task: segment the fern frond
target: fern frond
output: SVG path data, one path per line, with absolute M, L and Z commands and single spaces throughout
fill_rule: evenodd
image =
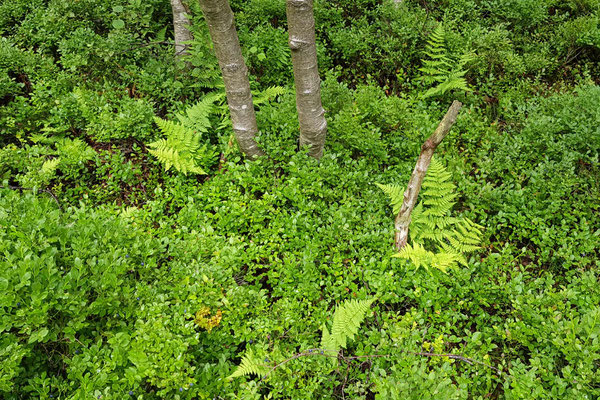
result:
M 206 133 L 211 126 L 209 117 L 217 111 L 216 102 L 224 98 L 224 93 L 220 92 L 214 92 L 204 96 L 200 101 L 189 107 L 182 113 L 175 115 L 181 124 L 189 129 L 195 130 L 202 133 Z
M 427 171 L 428 182 L 424 182 L 424 187 L 431 186 L 430 182 L 436 182 L 438 186 L 440 183 L 444 183 L 449 182 L 452 186 L 452 191 L 455 187 L 451 180 L 452 176 L 450 172 L 448 172 L 444 166 L 437 158 L 433 157 Z
M 407 259 L 411 261 L 417 269 L 422 266 L 427 270 L 434 255 L 433 253 L 427 250 L 419 243 L 415 243 L 411 246 L 408 242 L 401 251 L 392 256 L 395 257 Z
M 428 169 L 420 194 L 421 200 L 414 209 L 411 216 L 410 235 L 411 243 L 406 245 L 395 257 L 408 259 L 417 268 L 423 268 L 428 270 L 432 267 L 445 272 L 449 269 L 460 264 L 467 266 L 467 262 L 464 255 L 480 248 L 483 227 L 466 218 L 457 218 L 450 215 L 457 196 L 455 192 L 456 187 L 451 181 L 451 175 L 437 159 L 433 158 Z M 397 203 L 393 203 L 396 212 L 401 207 L 403 189 L 393 185 L 378 185 Z
M 480 225 L 476 224 L 467 218 L 462 219 L 455 225 L 456 229 L 453 230 L 453 236 L 448 237 L 448 241 L 454 250 L 460 253 L 469 253 L 478 250 L 480 247 L 480 240 L 483 228 Z
M 447 273 L 448 269 L 455 266 L 459 261 L 461 257 L 458 253 L 452 252 L 447 252 L 443 251 L 435 254 L 431 261 L 431 266 L 440 270 L 445 273 Z
M 399 212 L 403 202 L 403 196 L 404 190 L 401 186 L 397 185 L 388 185 L 376 183 L 376 184 L 390 199 L 390 204 L 393 208 L 393 213 L 396 214 Z
M 134 219 L 139 210 L 138 208 L 132 206 L 128 206 L 120 210 L 120 215 L 125 219 Z
M 423 204 L 430 206 L 427 210 L 424 211 L 424 216 L 440 217 L 441 218 L 447 215 L 456 203 L 452 201 L 455 196 L 449 196 L 433 199 L 429 199 Z
M 329 352 L 329 351 L 336 352 L 338 351 L 335 339 L 333 338 L 328 329 L 326 324 L 322 324 L 322 332 L 321 345 L 322 349 L 323 349 Z
M 89 161 L 94 157 L 96 153 L 90 146 L 80 139 L 63 138 L 56 141 L 56 147 L 57 153 L 60 157 L 61 161 L 61 165 L 66 166 L 73 165 Z
M 348 339 L 353 339 L 365 317 L 371 305 L 375 299 L 367 300 L 350 300 L 346 301 L 341 305 L 336 308 L 333 318 L 332 328 L 330 333 L 326 325 L 323 325 L 323 329 L 321 343 L 322 348 L 329 353 L 335 354 L 342 348 L 346 348 Z M 335 363 L 335 358 L 331 360 Z
M 443 24 L 439 24 L 430 35 L 428 39 L 428 45 L 429 45 L 431 49 L 439 49 L 444 45 L 445 37 L 446 33 Z
M 455 258 L 457 263 L 466 267 L 468 266 L 468 263 L 466 257 L 460 252 L 450 245 L 445 243 L 440 244 L 444 252 L 453 254 Z
M 431 267 L 436 268 L 447 274 L 448 269 L 455 266 L 461 257 L 454 252 L 442 251 L 443 252 L 434 253 L 426 249 L 420 243 L 413 243 L 413 245 L 408 244 L 398 253 L 394 255 L 394 257 L 403 258 L 411 261 L 415 268 L 423 268 L 427 270 Z
M 254 374 L 254 375 L 263 376 L 268 372 L 268 368 L 255 356 L 253 351 L 250 348 L 243 357 L 240 364 L 236 369 L 227 379 L 231 380 L 234 378 Z
M 439 24 L 433 32 L 428 37 L 426 49 L 424 53 L 428 59 L 423 60 L 423 66 L 419 69 L 423 74 L 421 80 L 426 84 L 435 86 L 430 88 L 423 94 L 423 98 L 426 98 L 445 94 L 454 90 L 467 91 L 471 91 L 464 77 L 467 71 L 463 69 L 464 65 L 473 59 L 471 54 L 464 55 L 457 60 L 453 59 L 448 53 L 445 41 L 446 34 L 443 25 Z
M 49 176 L 53 175 L 56 171 L 60 162 L 60 158 L 53 158 L 55 159 L 46 160 L 42 165 L 40 169 L 39 174 L 45 176 Z
M 200 146 L 200 135 L 192 130 L 179 123 L 155 118 L 155 122 L 166 137 L 146 145 L 150 148 L 149 152 L 158 158 L 160 162 L 165 165 L 165 170 L 169 170 L 172 167 L 185 174 L 189 172 L 197 174 L 205 174 L 205 171 L 197 164 L 197 160 L 208 152 L 207 146 Z
M 278 86 L 273 86 L 265 89 L 265 90 L 258 92 L 253 92 L 253 105 L 260 105 L 268 102 L 283 94 L 287 93 L 288 90 L 286 88 Z
M 164 147 L 148 151 L 152 154 L 157 157 L 159 161 L 165 165 L 165 171 L 168 171 L 172 167 L 185 175 L 189 172 L 202 175 L 207 173 L 200 167 L 198 167 L 192 159 L 182 157 L 177 150 L 169 147 L 165 148 Z M 153 143 L 148 146 L 155 144 Z
M 352 339 L 357 332 L 360 325 L 364 319 L 366 314 L 374 300 L 370 299 L 371 300 L 351 300 L 346 302 L 336 309 L 332 327 L 331 335 L 342 348 L 345 348 L 347 339 Z

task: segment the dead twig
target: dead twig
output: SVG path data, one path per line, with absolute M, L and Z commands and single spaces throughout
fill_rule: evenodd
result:
M 485 366 L 493 370 L 499 374 L 503 373 L 498 369 L 498 368 L 480 361 L 465 357 L 460 355 L 452 354 L 441 354 L 426 352 L 407 352 L 414 355 L 430 357 L 442 357 L 456 360 L 464 362 L 472 365 L 476 364 Z
M 58 207 L 61 212 L 64 211 L 58 199 L 55 195 L 49 188 L 44 188 L 46 189 L 39 189 L 40 192 L 43 192 L 49 194 L 53 199 L 56 203 Z M 34 191 L 34 188 L 30 188 L 15 186 L 10 185 L 8 186 L 0 186 L 0 189 L 7 188 L 7 189 L 16 190 L 21 190 Z
M 435 131 L 426 141 L 422 146 L 421 151 L 403 197 L 403 203 L 399 212 L 395 219 L 395 245 L 398 252 L 407 244 L 409 227 L 411 220 L 411 214 L 416 204 L 417 198 L 424 178 L 434 153 L 437 147 L 447 134 L 455 122 L 462 105 L 459 101 L 455 100 L 450 107 Z
M 337 353 L 333 354 L 323 349 L 317 348 L 310 348 L 287 358 L 282 361 L 275 364 L 270 369 L 265 375 L 261 377 L 259 383 L 261 383 L 265 380 L 278 368 L 293 360 L 309 356 L 321 356 L 339 359 L 347 363 L 349 368 L 350 361 L 355 360 L 378 358 L 390 357 L 393 355 L 387 354 L 379 354 L 352 356 L 344 356 L 343 353 Z M 413 355 L 433 358 L 434 357 L 439 357 L 451 359 L 463 362 L 473 366 L 474 364 L 484 366 L 492 370 L 501 375 L 502 371 L 496 367 L 486 363 L 470 358 L 461 355 L 448 353 L 448 354 L 427 352 L 414 352 L 406 350 L 402 350 L 403 353 Z

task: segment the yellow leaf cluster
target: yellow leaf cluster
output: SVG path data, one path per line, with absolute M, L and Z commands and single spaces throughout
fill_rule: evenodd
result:
M 219 325 L 222 319 L 222 312 L 219 308 L 214 316 L 210 316 L 210 308 L 205 306 L 196 312 L 194 322 L 200 327 L 205 329 L 209 332 L 211 332 L 213 328 Z

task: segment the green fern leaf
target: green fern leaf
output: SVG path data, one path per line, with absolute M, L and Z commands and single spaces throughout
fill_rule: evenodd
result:
M 342 348 L 345 348 L 347 339 L 352 339 L 357 332 L 359 327 L 371 305 L 374 300 L 366 300 L 362 301 L 354 300 L 350 300 L 341 305 L 335 312 L 332 328 L 331 335 Z
M 394 255 L 394 257 L 403 258 L 411 261 L 411 262 L 417 269 L 422 267 L 427 270 L 431 267 L 436 268 L 446 273 L 448 269 L 455 266 L 460 258 L 453 252 L 442 251 L 437 253 L 434 253 L 426 249 L 420 243 L 412 243 L 414 245 L 408 244 L 398 253 Z
M 473 59 L 473 56 L 468 54 L 463 56 L 456 60 L 449 55 L 445 42 L 446 33 L 443 24 L 439 24 L 429 37 L 424 55 L 429 58 L 423 60 L 423 66 L 419 69 L 423 74 L 421 80 L 428 85 L 435 85 L 424 92 L 422 97 L 425 98 L 442 95 L 455 90 L 464 91 L 468 92 L 470 90 L 464 76 L 467 71 L 463 69 L 465 65 Z
M 56 150 L 61 160 L 61 166 L 70 166 L 86 162 L 92 159 L 97 154 L 94 150 L 82 140 L 77 138 L 75 139 L 63 138 L 56 141 Z
M 207 146 L 200 146 L 200 134 L 186 127 L 180 123 L 155 118 L 156 124 L 166 137 L 146 145 L 150 148 L 149 152 L 156 157 L 160 162 L 164 164 L 167 171 L 172 167 L 185 174 L 189 173 L 202 174 L 207 174 L 196 162 L 209 153 Z
M 411 247 L 411 243 L 407 243 L 402 250 L 394 255 L 393 257 L 403 258 L 411 261 L 417 269 L 423 266 L 426 270 L 431 263 L 431 260 L 434 254 L 426 250 L 423 246 L 418 243 L 414 243 Z
M 220 92 L 214 92 L 205 96 L 195 104 L 185 110 L 184 113 L 177 114 L 176 116 L 180 123 L 187 128 L 203 133 L 206 133 L 211 126 L 211 123 L 209 117 L 217 111 L 217 106 L 214 104 L 224 98 L 224 93 Z
M 390 204 L 393 208 L 393 213 L 396 214 L 399 212 L 403 202 L 403 196 L 404 190 L 401 186 L 397 185 L 388 185 L 376 183 L 376 184 L 390 199 Z
M 323 349 L 329 353 L 336 354 L 342 348 L 346 348 L 348 338 L 353 339 L 372 304 L 375 299 L 367 300 L 350 300 L 346 301 L 341 305 L 337 307 L 333 317 L 331 334 L 324 324 L 323 329 L 321 343 Z M 331 361 L 335 362 L 334 357 Z
M 328 351 L 337 352 L 336 346 L 336 342 L 335 340 L 329 332 L 328 328 L 327 328 L 326 324 L 322 324 L 322 331 L 321 346 L 324 350 Z
M 253 92 L 253 103 L 255 106 L 263 104 L 268 102 L 283 94 L 287 93 L 288 89 L 278 86 L 273 86 L 265 89 L 265 90 L 258 92 Z
M 230 380 L 235 379 L 233 378 L 255 374 L 253 375 L 263 376 L 268 372 L 268 368 L 256 357 L 250 348 L 243 357 L 240 364 L 236 369 L 227 379 Z
M 49 176 L 53 175 L 56 171 L 60 162 L 60 158 L 55 158 L 53 159 L 47 160 L 43 163 L 39 172 L 41 175 L 45 176 Z

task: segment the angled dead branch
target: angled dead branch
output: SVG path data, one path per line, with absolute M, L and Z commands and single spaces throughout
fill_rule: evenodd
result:
M 399 212 L 395 219 L 395 245 L 398 252 L 406 245 L 408 238 L 409 227 L 411 220 L 411 214 L 416 204 L 417 198 L 421 188 L 423 180 L 429 167 L 433 155 L 437 147 L 448 133 L 455 122 L 459 112 L 463 104 L 459 101 L 455 100 L 432 135 L 426 141 L 422 146 L 421 151 L 403 197 L 403 203 Z

